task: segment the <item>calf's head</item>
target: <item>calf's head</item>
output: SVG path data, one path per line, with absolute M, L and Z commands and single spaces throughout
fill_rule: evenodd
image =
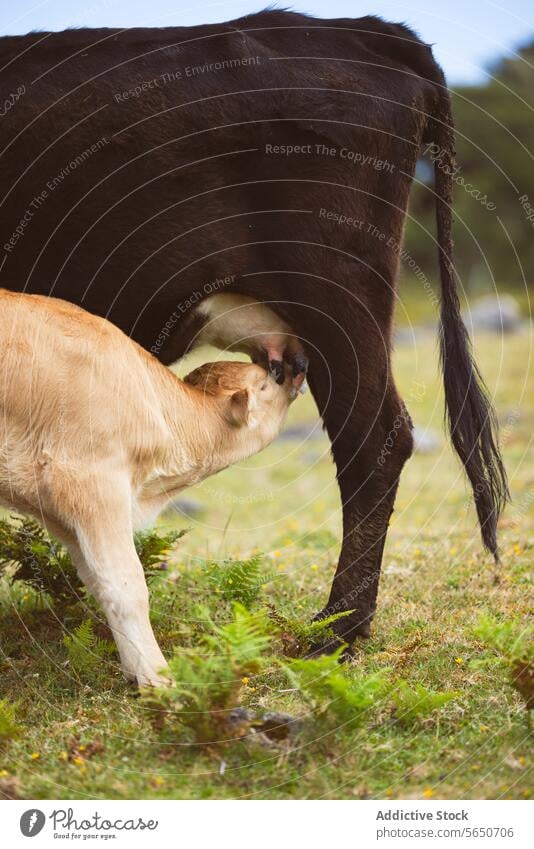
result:
M 253 433 L 260 445 L 265 446 L 277 435 L 285 419 L 290 403 L 296 397 L 297 391 L 293 385 L 291 368 L 287 365 L 284 370 L 284 380 L 278 383 L 263 367 L 256 364 L 236 362 L 207 363 L 193 371 L 184 378 L 185 382 L 203 393 L 207 401 L 216 405 L 226 425 L 232 429 L 241 429 L 244 437 L 247 433 Z

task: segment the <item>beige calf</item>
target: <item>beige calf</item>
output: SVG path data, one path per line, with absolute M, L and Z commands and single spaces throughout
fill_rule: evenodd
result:
M 142 686 L 160 682 L 166 662 L 154 637 L 149 618 L 148 591 L 133 541 L 134 528 L 150 523 L 177 492 L 264 448 L 278 433 L 296 391 L 287 367 L 284 382 L 279 386 L 260 365 L 241 363 L 209 363 L 182 381 L 110 323 L 64 301 L 0 291 L 0 504 L 34 516 L 67 546 L 83 582 L 100 603 L 114 635 L 125 675 Z

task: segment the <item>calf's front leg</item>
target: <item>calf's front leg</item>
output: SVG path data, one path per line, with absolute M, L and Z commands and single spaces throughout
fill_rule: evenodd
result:
M 140 686 L 155 686 L 166 683 L 165 673 L 166 661 L 156 641 L 149 618 L 149 596 L 142 565 L 135 549 L 130 519 L 120 523 L 118 515 L 107 512 L 102 515 L 96 515 L 90 524 L 77 528 L 77 543 L 69 547 L 80 577 L 89 591 L 93 594 L 102 608 L 116 643 L 125 677 Z M 111 514 L 114 520 L 112 527 L 109 519 Z

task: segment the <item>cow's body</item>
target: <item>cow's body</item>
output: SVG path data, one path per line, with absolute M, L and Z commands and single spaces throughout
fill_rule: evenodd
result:
M 167 364 L 182 356 L 197 330 L 190 305 L 213 291 L 233 291 L 271 303 L 301 337 L 311 358 L 310 384 L 332 442 L 343 504 L 345 537 L 328 610 L 355 609 L 342 625 L 345 638 L 367 632 L 374 609 L 383 545 L 401 468 L 412 448 L 411 430 L 390 371 L 390 341 L 395 281 L 409 191 L 422 140 L 443 144 L 452 158 L 450 116 L 443 76 L 429 49 L 404 27 L 372 18 L 321 21 L 289 12 L 267 11 L 226 24 L 155 30 L 85 30 L 0 39 L 1 93 L 23 92 L 0 122 L 1 158 L 0 229 L 4 246 L 0 284 L 66 298 L 110 319 Z M 436 170 L 442 270 L 456 333 L 459 329 L 449 265 L 450 183 Z M 487 504 L 478 498 L 493 530 L 501 491 L 495 493 L 491 432 L 484 457 L 469 476 L 473 482 L 489 475 Z M 398 420 L 397 436 L 384 464 L 377 462 L 385 439 Z M 456 366 L 444 350 L 445 370 Z

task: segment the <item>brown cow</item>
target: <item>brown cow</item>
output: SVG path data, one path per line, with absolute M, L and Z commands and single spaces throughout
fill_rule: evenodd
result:
M 412 449 L 411 427 L 391 371 L 391 333 L 396 280 L 409 192 L 422 142 L 439 147 L 434 186 L 441 285 L 440 346 L 451 438 L 472 484 L 485 546 L 497 557 L 496 524 L 507 493 L 505 474 L 496 444 L 493 412 L 470 353 L 469 341 L 460 314 L 451 254 L 452 121 L 446 81 L 429 48 L 407 27 L 372 17 L 321 20 L 275 9 L 226 23 L 187 28 L 78 30 L 0 38 L 1 87 L 12 106 L 0 120 L 2 184 L 0 214 L 3 249 L 0 285 L 59 296 L 106 316 L 167 364 L 182 356 L 198 334 L 203 319 L 198 305 L 206 295 L 225 290 L 266 302 L 297 332 L 310 358 L 310 385 L 331 440 L 343 508 L 344 533 L 341 555 L 326 611 L 353 610 L 335 626 L 345 640 L 367 633 L 374 613 L 383 549 L 401 470 Z M 384 441 L 398 421 L 394 443 L 382 463 Z

